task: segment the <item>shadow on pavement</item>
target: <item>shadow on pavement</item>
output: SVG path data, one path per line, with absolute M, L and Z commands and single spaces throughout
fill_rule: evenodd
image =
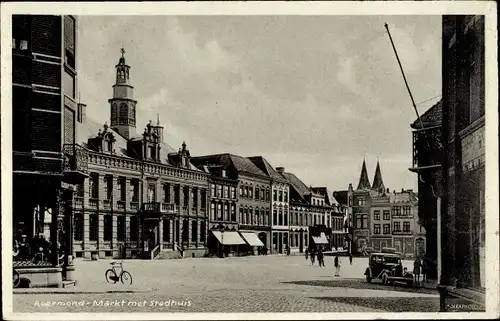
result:
M 383 310 L 391 312 L 439 312 L 439 298 L 425 298 L 417 297 L 407 298 L 403 297 L 397 298 L 390 298 L 386 297 L 380 298 L 351 297 L 316 297 L 313 299 L 324 300 L 331 302 L 343 303 L 348 304 L 365 307 L 372 309 Z
M 404 285 L 383 285 L 380 283 L 369 283 L 362 279 L 333 279 L 328 280 L 310 280 L 298 281 L 282 282 L 288 284 L 315 286 L 339 287 L 358 289 L 380 290 L 412 293 L 431 294 L 438 294 L 437 290 L 422 288 L 412 287 Z

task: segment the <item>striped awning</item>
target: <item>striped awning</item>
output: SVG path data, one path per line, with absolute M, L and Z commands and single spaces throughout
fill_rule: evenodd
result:
M 265 246 L 255 233 L 249 232 L 245 232 L 247 233 L 241 233 L 241 235 L 246 242 L 251 246 Z
M 247 243 L 242 239 L 238 233 L 239 232 L 231 231 L 223 231 L 225 232 L 217 231 L 211 231 L 212 233 L 222 245 L 243 245 Z

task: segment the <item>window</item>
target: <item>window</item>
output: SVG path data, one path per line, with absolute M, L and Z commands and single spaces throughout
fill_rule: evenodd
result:
M 121 201 L 125 201 L 126 195 L 125 183 L 125 179 L 124 177 L 120 177 L 118 180 L 118 193 L 120 198 L 118 199 Z
M 30 31 L 31 33 L 30 21 L 31 17 L 20 15 L 14 15 L 12 18 L 12 24 L 13 22 L 12 29 L 13 34 L 12 45 L 12 49 L 15 50 L 25 51 L 29 49 L 29 44 L 28 42 L 31 38 Z
M 236 199 L 236 188 L 232 186 L 231 189 L 231 197 L 232 199 Z
M 278 225 L 283 225 L 283 214 L 282 210 L 279 210 L 278 219 Z
M 390 220 L 390 211 L 388 210 L 384 210 L 383 213 L 383 219 L 386 220 Z
M 284 193 L 284 202 L 288 202 L 288 193 L 286 190 Z
M 224 186 L 223 188 L 224 198 L 229 198 L 229 188 L 228 186 Z
M 380 210 L 375 210 L 374 213 L 374 220 L 380 220 Z
M 365 203 L 365 199 L 364 197 L 360 197 L 356 200 L 358 200 L 358 205 L 365 205 L 366 201 Z
M 243 212 L 243 208 L 240 208 L 239 211 L 239 221 L 242 225 L 243 223 L 244 216 Z
M 76 187 L 76 196 L 79 197 L 83 197 L 84 195 L 84 184 L 77 184 Z
M 268 189 L 266 189 L 266 195 L 265 200 L 268 201 L 270 200 L 270 190 Z
M 112 235 L 113 221 L 112 216 L 108 214 L 109 215 L 104 215 L 104 233 L 103 237 L 104 241 L 111 241 L 112 239 Z
M 130 219 L 130 240 L 133 241 L 137 241 L 138 233 L 138 220 L 136 216 L 131 216 Z
M 249 190 L 249 198 L 253 198 L 253 187 L 250 187 Z
M 269 225 L 270 221 L 270 211 L 268 210 L 266 210 L 266 213 L 264 219 L 264 225 Z
M 90 178 L 89 184 L 90 192 L 90 198 L 94 198 L 97 199 L 98 197 L 98 180 L 99 174 L 97 173 L 91 173 Z
M 404 206 L 403 209 L 403 216 L 410 216 L 411 214 L 411 207 L 409 206 Z
M 191 222 L 191 242 L 195 242 L 197 241 L 198 233 L 198 222 L 194 220 L 192 221 Z
M 149 184 L 148 185 L 148 192 L 147 196 L 148 198 L 148 202 L 150 202 L 151 203 L 156 201 L 155 192 L 156 192 L 156 188 L 155 183 L 151 183 Z
M 170 242 L 170 220 L 168 219 L 164 219 L 162 223 L 163 223 L 163 241 L 166 242 Z
M 215 205 L 215 203 L 211 203 L 210 215 L 211 219 L 211 220 L 215 220 L 216 216 Z
M 394 222 L 393 231 L 395 232 L 399 232 L 401 231 L 400 222 Z
M 64 94 L 69 97 L 75 99 L 76 97 L 76 87 L 75 76 L 70 72 L 66 70 L 65 70 L 63 78 L 63 82 Z
M 216 189 L 215 184 L 211 184 L 211 193 L 212 197 L 215 197 L 216 195 Z
M 190 195 L 189 190 L 189 186 L 188 188 L 187 186 L 183 188 L 183 199 L 184 201 L 183 206 L 186 207 L 189 205 L 189 197 Z
M 76 47 L 75 40 L 75 20 L 72 18 L 74 17 L 66 16 L 64 18 L 64 36 L 65 44 L 64 42 L 65 52 L 65 63 L 74 69 L 75 69 L 75 45 Z
M 380 224 L 374 224 L 374 234 L 380 234 L 381 232 L 380 228 Z
M 111 122 L 114 123 L 118 120 L 118 107 L 116 103 L 114 103 L 112 104 L 111 113 Z
M 235 204 L 231 204 L 231 221 L 234 222 L 237 220 L 236 215 L 236 208 Z
M 170 195 L 169 190 L 170 192 L 169 184 L 164 184 L 162 185 L 163 195 L 163 202 L 166 203 L 170 203 Z
M 117 219 L 117 241 L 125 241 L 125 216 L 118 216 Z
M 305 219 L 305 225 L 308 226 L 309 225 L 308 220 L 308 215 L 306 214 L 304 215 Z
M 273 190 L 273 201 L 275 201 L 276 203 L 277 199 L 277 191 L 275 190 Z
M 410 232 L 410 222 L 406 221 L 404 222 L 403 223 L 403 231 L 406 232 Z
M 244 197 L 248 197 L 248 186 L 245 186 L 244 189 Z
M 206 236 L 206 225 L 205 221 L 201 221 L 200 224 L 200 240 L 203 244 L 205 242 Z
M 242 197 L 243 195 L 243 186 L 240 186 L 239 189 L 239 196 Z
M 217 220 L 222 221 L 223 221 L 222 205 L 223 204 L 218 203 L 220 204 L 217 204 Z
M 149 146 L 149 158 L 153 159 L 154 161 L 156 158 L 156 154 L 155 150 L 156 150 L 155 146 Z
M 131 184 L 132 194 L 131 201 L 134 202 L 138 202 L 139 198 L 139 181 L 136 179 L 132 180 L 131 179 Z
M 255 189 L 255 199 L 258 200 L 259 200 L 260 189 L 257 187 Z
M 113 177 L 111 176 L 107 176 L 105 177 L 106 183 L 106 198 L 107 200 L 111 200 L 112 199 L 113 191 Z
M 367 214 L 358 214 L 357 216 L 356 214 L 355 227 L 355 228 L 364 229 L 368 228 L 367 218 Z
M 384 224 L 383 227 L 383 234 L 390 234 L 390 224 Z
M 252 211 L 252 209 L 245 209 L 245 224 L 251 224 L 250 219 Z
M 277 219 L 277 210 L 273 210 L 273 225 L 278 225 L 277 222 L 278 222 Z
M 287 226 L 288 224 L 288 211 L 285 210 L 284 213 L 284 225 Z
M 128 121 L 128 107 L 125 103 L 121 103 L 123 104 L 120 104 L 119 113 L 119 124 L 124 124 L 126 125 Z
M 74 218 L 74 240 L 78 241 L 82 241 L 83 240 L 84 228 L 84 219 L 82 214 L 80 213 L 75 213 Z
M 401 207 L 399 206 L 394 206 L 392 209 L 394 217 L 395 216 L 400 216 L 401 214 Z
M 97 214 L 90 214 L 89 217 L 89 240 L 92 241 L 97 241 L 98 237 L 98 219 Z
M 253 225 L 259 225 L 259 210 L 257 209 L 255 209 L 254 214 Z
M 201 202 L 200 207 L 201 209 L 205 209 L 206 207 L 206 190 L 204 189 L 203 188 L 200 192 L 200 198 Z
M 362 217 L 363 221 L 362 221 L 363 223 L 362 228 L 367 229 L 369 228 L 368 223 L 368 217 L 365 213 Z
M 229 219 L 229 206 L 228 204 L 224 204 L 224 208 L 223 219 L 224 221 L 228 221 Z
M 283 191 L 279 191 L 279 202 L 283 202 Z

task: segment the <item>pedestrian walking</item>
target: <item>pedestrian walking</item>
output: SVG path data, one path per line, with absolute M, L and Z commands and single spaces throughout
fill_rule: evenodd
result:
M 318 263 L 320 267 L 323 266 L 323 267 L 325 266 L 324 261 L 324 254 L 321 248 L 320 248 L 318 252 Z
M 426 282 L 427 280 L 428 267 L 428 263 L 426 259 L 424 258 L 422 261 L 421 271 L 422 277 L 422 282 Z
M 315 261 L 315 253 L 313 249 L 310 254 L 310 257 L 312 266 L 314 265 Z
M 351 252 L 349 255 L 350 266 L 351 264 L 352 266 L 353 261 L 353 257 Z
M 340 276 L 340 261 L 338 256 L 335 256 L 334 261 L 335 272 L 335 276 L 338 277 Z
M 416 284 L 420 282 L 420 278 L 421 262 L 419 258 L 417 257 L 414 262 L 414 267 L 413 272 Z
M 308 250 L 309 249 L 305 249 L 305 259 L 308 260 L 308 255 L 309 257 L 308 253 L 309 255 Z

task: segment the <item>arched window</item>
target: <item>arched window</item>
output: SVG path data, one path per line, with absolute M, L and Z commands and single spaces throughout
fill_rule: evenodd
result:
M 120 105 L 119 114 L 120 123 L 126 123 L 126 122 L 128 118 L 128 106 L 124 103 L 123 103 Z
M 118 107 L 116 103 L 114 103 L 112 104 L 111 113 L 111 119 L 113 122 L 118 120 Z

